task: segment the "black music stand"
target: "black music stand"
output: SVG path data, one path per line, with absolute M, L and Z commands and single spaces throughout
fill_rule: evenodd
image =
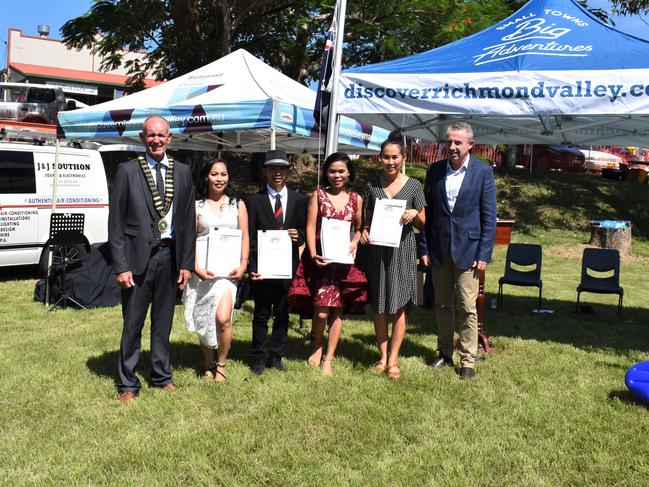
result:
M 55 247 L 60 246 L 85 245 L 84 236 L 84 230 L 85 214 L 81 213 L 52 213 L 50 220 L 49 251 L 48 260 L 48 269 L 46 285 L 46 296 L 45 303 L 49 305 L 49 284 L 52 267 L 52 255 Z M 67 294 L 66 285 L 66 275 L 67 265 L 71 262 L 65 251 L 63 257 L 61 276 L 61 294 L 58 300 L 50 306 L 49 310 L 59 307 L 66 308 L 69 301 L 73 303 L 80 308 L 87 309 L 82 304 Z

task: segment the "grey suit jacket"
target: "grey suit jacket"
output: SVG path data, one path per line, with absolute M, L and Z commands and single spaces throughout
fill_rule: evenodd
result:
M 155 243 L 157 218 L 151 193 L 138 161 L 134 159 L 120 164 L 110 196 L 108 230 L 110 247 L 113 261 L 113 270 L 117 273 L 131 271 L 135 276 L 145 272 Z M 192 271 L 194 267 L 195 244 L 196 232 L 194 194 L 191 172 L 187 165 L 176 162 L 174 168 L 173 224 L 176 264 L 176 269 L 186 269 Z

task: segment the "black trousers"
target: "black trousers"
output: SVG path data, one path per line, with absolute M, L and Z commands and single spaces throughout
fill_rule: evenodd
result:
M 434 302 L 434 290 L 432 278 L 432 273 L 430 265 L 423 274 L 425 278 L 423 288 L 423 294 L 425 302 L 430 304 L 431 307 Z
M 286 355 L 289 312 L 287 298 L 287 286 L 285 280 L 268 280 L 257 282 L 251 282 L 254 301 L 252 348 L 252 356 L 253 362 L 260 361 L 266 361 L 268 357 L 268 321 L 273 315 L 273 324 L 270 347 L 270 360 L 279 359 Z
M 169 341 L 176 298 L 176 276 L 173 247 L 154 249 L 145 274 L 134 276 L 135 286 L 122 290 L 122 312 L 124 321 L 120 349 L 118 368 L 118 388 L 120 392 L 132 391 L 137 392 L 141 387 L 140 381 L 135 374 L 141 351 L 141 335 L 149 305 L 151 303 L 151 329 L 150 338 L 151 360 L 151 379 L 154 387 L 161 387 L 173 381 L 169 353 Z

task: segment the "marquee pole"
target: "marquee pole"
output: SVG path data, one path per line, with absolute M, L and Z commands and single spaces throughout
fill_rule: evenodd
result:
M 346 0 L 339 0 L 338 16 L 336 24 L 336 34 L 334 48 L 334 53 L 332 75 L 332 89 L 329 109 L 325 150 L 325 156 L 337 151 L 338 147 L 338 142 L 340 118 L 337 112 L 337 104 L 339 88 L 339 82 L 341 66 L 343 40 L 344 35 L 346 4 Z

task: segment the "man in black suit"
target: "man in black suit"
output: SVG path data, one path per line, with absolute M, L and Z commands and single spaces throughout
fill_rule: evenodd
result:
M 254 304 L 252 350 L 252 371 L 260 376 L 268 366 L 283 372 L 286 370 L 282 360 L 286 353 L 289 313 L 287 299 L 287 292 L 290 285 L 290 279 L 261 279 L 257 268 L 257 230 L 287 230 L 293 243 L 292 256 L 292 271 L 294 275 L 297 267 L 299 248 L 304 242 L 306 220 L 307 198 L 303 195 L 286 187 L 290 164 L 284 150 L 272 150 L 267 152 L 264 167 L 267 184 L 266 188 L 249 198 L 247 205 L 249 218 L 250 258 L 249 271 L 251 276 Z M 270 346 L 270 358 L 267 353 L 268 339 L 268 322 L 272 313 L 274 315 L 273 328 Z
M 122 287 L 122 304 L 123 324 L 118 367 L 119 401 L 126 403 L 136 398 L 141 386 L 135 372 L 139 360 L 141 347 L 141 334 L 148 308 L 151 303 L 151 378 L 154 386 L 168 390 L 175 390 L 169 356 L 169 341 L 176 298 L 176 288 L 184 289 L 194 267 L 195 231 L 195 209 L 193 185 L 189 166 L 175 162 L 165 154 L 171 138 L 168 121 L 159 116 L 151 116 L 144 121 L 140 136 L 147 154 L 119 165 L 110 198 L 108 230 L 114 270 L 118 284 Z

